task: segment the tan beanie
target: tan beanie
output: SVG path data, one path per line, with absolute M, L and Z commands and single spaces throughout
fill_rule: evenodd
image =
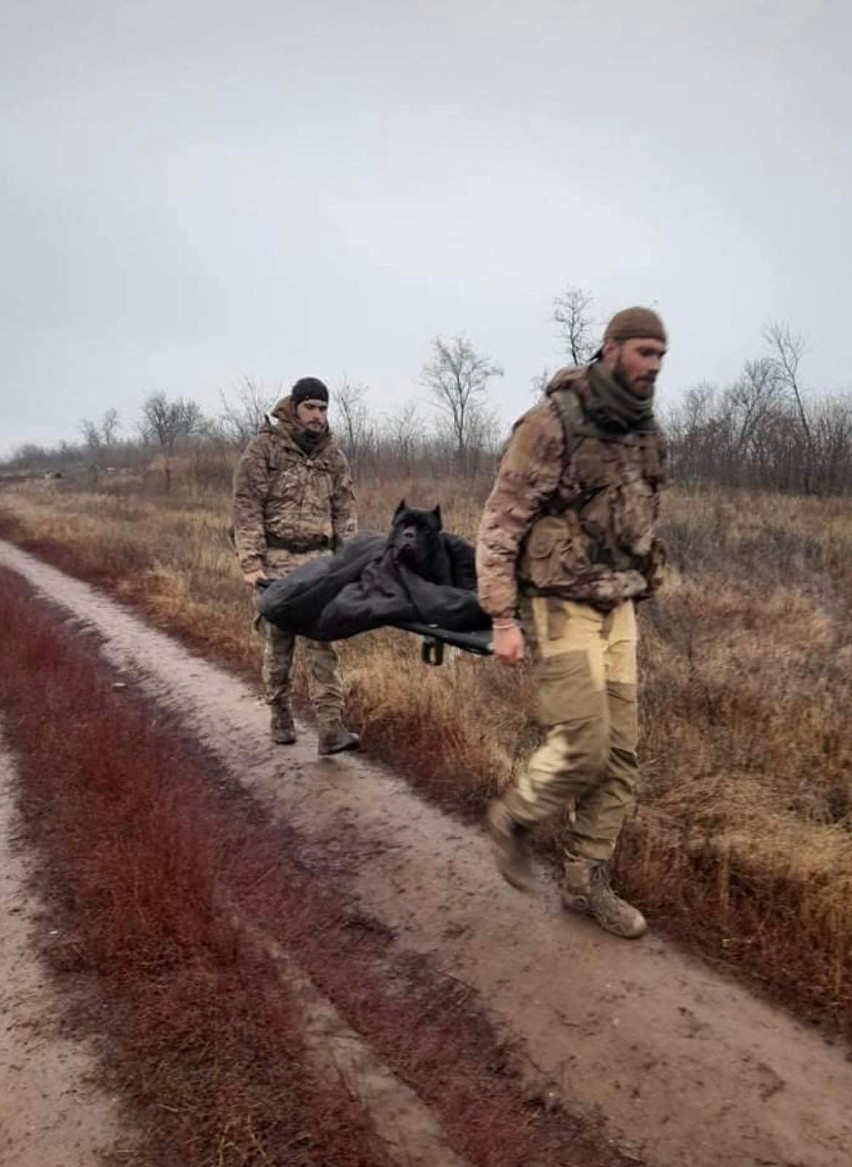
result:
M 666 344 L 667 338 L 663 324 L 659 316 L 650 309 L 638 306 L 625 309 L 617 313 L 609 322 L 604 333 L 604 341 L 611 340 L 622 341 L 630 339 L 645 338 L 654 339 Z

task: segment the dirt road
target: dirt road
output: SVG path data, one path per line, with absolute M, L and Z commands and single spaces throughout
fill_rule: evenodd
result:
M 313 735 L 304 730 L 299 745 L 285 750 L 267 744 L 265 710 L 243 683 L 196 657 L 93 590 L 5 544 L 0 544 L 0 563 L 23 574 L 47 596 L 99 631 L 111 662 L 141 681 L 151 697 L 181 719 L 249 789 L 273 801 L 279 813 L 316 847 L 358 898 L 363 911 L 390 926 L 404 949 L 427 954 L 445 972 L 471 986 L 500 1025 L 522 1044 L 532 1075 L 553 1082 L 569 1108 L 604 1120 L 606 1132 L 616 1143 L 660 1167 L 760 1164 L 845 1167 L 852 1161 L 852 1066 L 844 1050 L 826 1045 L 819 1036 L 653 937 L 631 944 L 606 936 L 589 923 L 561 914 L 554 888 L 543 879 L 540 898 L 526 898 L 502 883 L 495 874 L 483 832 L 460 824 L 415 797 L 400 777 L 355 758 L 317 762 Z
M 101 1151 L 115 1149 L 120 1129 L 115 1104 L 90 1083 L 96 1065 L 91 1051 L 84 1044 L 64 1038 L 58 1030 L 55 994 L 36 958 L 31 938 L 40 904 L 28 885 L 27 862 L 15 844 L 12 792 L 15 765 L 0 736 L 0 1167 L 88 1167 Z

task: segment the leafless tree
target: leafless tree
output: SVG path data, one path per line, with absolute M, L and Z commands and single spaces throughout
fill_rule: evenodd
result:
M 94 454 L 101 448 L 101 433 L 97 424 L 89 419 L 83 419 L 80 423 L 80 429 L 85 443 L 90 452 Z
M 487 469 L 492 470 L 490 459 L 497 449 L 500 437 L 500 421 L 495 411 L 488 409 L 480 409 L 472 416 L 470 431 L 470 441 L 467 454 L 467 472 L 475 477 Z
M 593 300 L 591 295 L 578 287 L 569 286 L 563 294 L 555 298 L 553 306 L 553 317 L 558 327 L 558 333 L 566 353 L 575 366 L 583 366 L 589 363 L 596 348 L 594 332 L 595 324 L 590 311 Z
M 104 445 L 108 447 L 113 446 L 115 443 L 117 433 L 120 427 L 119 412 L 114 408 L 110 408 L 104 414 L 101 423 L 101 433 Z
M 735 427 L 734 442 L 737 453 L 741 456 L 753 453 L 756 444 L 766 429 L 766 424 L 771 415 L 777 411 L 782 402 L 784 387 L 776 365 L 771 359 L 763 358 L 746 362 L 742 375 L 726 392 L 724 405 L 730 412 Z
M 367 387 L 363 384 L 350 382 L 344 374 L 342 384 L 331 394 L 331 405 L 333 417 L 332 428 L 341 441 L 350 459 L 355 463 L 359 462 L 372 444 L 374 436 L 366 400 Z
M 478 355 L 467 337 L 457 336 L 448 340 L 438 337 L 432 342 L 432 357 L 424 366 L 419 381 L 429 389 L 439 409 L 446 419 L 459 469 L 467 473 L 471 457 L 479 453 L 473 449 L 473 442 L 481 437 L 483 426 L 484 402 L 489 378 L 503 375 L 503 369 L 488 357 Z
M 414 403 L 410 402 L 399 407 L 396 411 L 385 418 L 382 425 L 383 435 L 387 435 L 391 454 L 399 469 L 407 472 L 411 470 L 420 451 L 424 430 L 424 423 Z
M 769 346 L 772 354 L 771 358 L 783 383 L 793 396 L 804 436 L 806 445 L 805 490 L 810 490 L 810 481 L 813 469 L 813 437 L 804 404 L 799 371 L 801 360 L 807 348 L 806 340 L 801 334 L 793 332 L 788 323 L 780 321 L 770 321 L 764 329 L 764 338 Z
M 836 493 L 850 489 L 852 474 L 852 400 L 848 396 L 829 398 L 823 401 L 820 408 L 812 414 L 814 421 L 812 428 L 813 439 L 817 457 L 816 463 L 819 469 L 820 488 L 827 493 Z
M 150 395 L 143 404 L 140 431 L 144 443 L 158 446 L 164 458 L 164 471 L 166 491 L 171 490 L 171 457 L 176 445 L 201 430 L 204 422 L 203 415 L 197 403 L 180 397 L 170 402 L 162 391 Z
M 255 436 L 263 422 L 265 416 L 282 394 L 282 386 L 272 389 L 265 388 L 262 383 L 246 375 L 242 380 L 234 392 L 233 398 L 229 398 L 224 392 L 220 392 L 222 403 L 222 410 L 215 422 L 215 429 L 228 445 L 241 449 Z

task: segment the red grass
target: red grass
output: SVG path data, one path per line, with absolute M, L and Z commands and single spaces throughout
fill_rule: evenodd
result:
M 55 970 L 92 984 L 89 1026 L 108 1035 L 108 1079 L 122 1092 L 144 1133 L 140 1162 L 158 1164 L 382 1164 L 385 1160 L 358 1109 L 340 1088 L 316 1079 L 299 1037 L 298 1003 L 284 991 L 270 962 L 231 920 L 230 904 L 249 925 L 283 944 L 392 1068 L 436 1109 L 451 1146 L 482 1167 L 560 1167 L 621 1161 L 562 1112 L 541 1114 L 525 1103 L 516 1065 L 463 985 L 434 974 L 427 963 L 398 954 L 384 929 L 357 915 L 341 888 L 300 861 L 300 840 L 277 826 L 173 729 L 166 730 L 131 690 L 113 690 L 91 642 L 85 643 L 50 610 L 36 606 L 20 578 L 0 573 L 0 623 L 7 631 L 0 694 L 12 741 L 21 756 L 21 804 L 30 838 L 42 851 L 61 938 L 48 952 Z
M 107 686 L 89 647 L 85 653 L 57 617 L 38 610 L 17 577 L 2 571 L 0 623 L 6 629 L 0 701 L 8 720 L 8 734 L 20 757 L 21 805 L 30 839 L 44 855 L 46 888 L 52 897 L 59 939 L 46 953 L 57 973 L 82 975 L 95 989 L 87 1024 L 96 1033 L 109 1032 L 107 1083 L 121 1092 L 143 1134 L 139 1157 L 146 1165 L 339 1164 L 367 1167 L 386 1161 L 362 1114 L 342 1090 L 318 1080 L 305 1057 L 299 1030 L 298 1004 L 283 989 L 270 961 L 244 945 L 219 904 L 218 888 L 235 877 L 258 879 L 260 873 L 234 827 L 221 813 L 202 768 L 172 735 L 157 733 L 149 709 Z

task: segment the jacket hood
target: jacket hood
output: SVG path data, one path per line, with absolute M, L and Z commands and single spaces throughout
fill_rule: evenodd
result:
M 574 386 L 581 382 L 587 377 L 588 367 L 566 366 L 556 371 L 545 387 L 545 395 L 550 396 L 560 390 Z

